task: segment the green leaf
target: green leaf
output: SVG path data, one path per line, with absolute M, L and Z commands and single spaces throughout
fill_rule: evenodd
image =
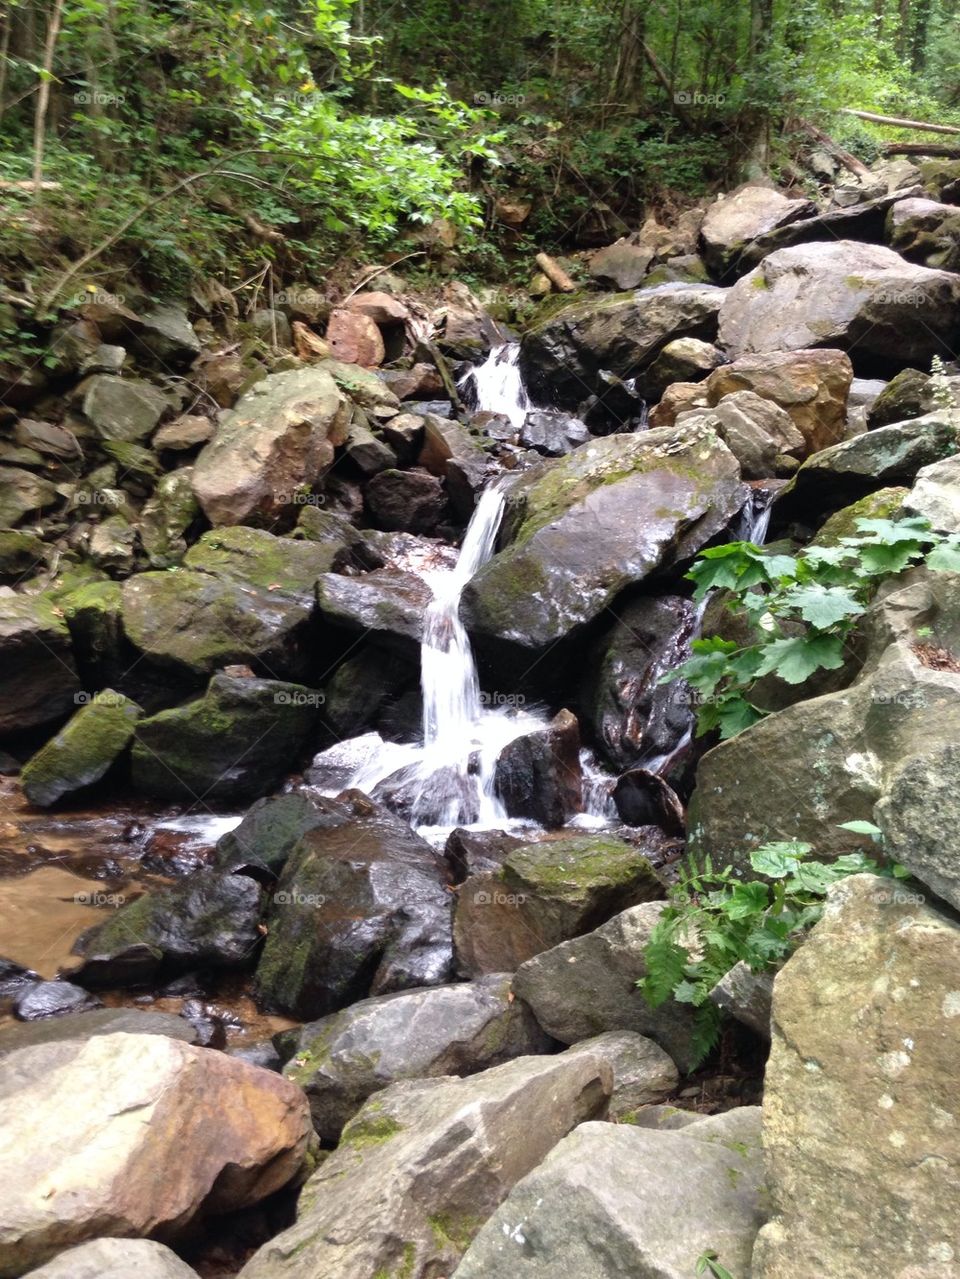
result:
M 815 634 L 806 636 L 775 640 L 765 648 L 762 660 L 756 672 L 757 678 L 773 672 L 787 684 L 801 684 L 819 669 L 839 669 L 844 663 L 843 641 L 841 637 L 827 634 Z
M 925 566 L 936 572 L 960 572 L 960 538 L 953 537 L 933 548 L 926 557 Z
M 757 873 L 773 878 L 781 878 L 794 872 L 800 860 L 812 851 L 812 846 L 806 843 L 797 841 L 775 841 L 763 845 L 750 853 L 750 864 Z
M 755 707 L 739 695 L 725 699 L 716 709 L 711 726 L 719 728 L 722 740 L 727 740 L 735 736 L 763 718 L 763 714 Z
M 881 829 L 872 823 L 862 820 L 856 820 L 838 824 L 838 828 L 854 833 L 866 835 L 878 842 L 883 839 L 883 833 Z
M 796 609 L 803 619 L 819 629 L 824 630 L 847 618 L 861 615 L 866 611 L 865 606 L 856 599 L 848 588 L 837 586 L 826 586 L 811 584 L 793 588 L 782 596 L 782 603 L 792 609 Z

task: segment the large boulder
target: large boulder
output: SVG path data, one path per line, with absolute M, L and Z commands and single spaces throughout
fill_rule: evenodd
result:
M 334 448 L 347 439 L 351 408 L 330 373 L 315 365 L 270 375 L 253 386 L 221 420 L 216 433 L 198 456 L 193 473 L 194 491 L 208 519 L 214 526 L 271 521 L 290 509 L 298 490 L 316 484 L 334 460 Z
M 312 601 L 191 570 L 141 573 L 125 581 L 122 590 L 123 635 L 153 666 L 167 670 L 180 679 L 195 685 L 227 664 L 249 664 L 264 675 L 302 677 L 307 667 L 311 636 Z
M 240 526 L 213 530 L 206 533 L 191 547 L 184 559 L 185 568 L 204 572 L 228 582 L 250 585 L 259 589 L 292 597 L 308 605 L 312 604 L 317 576 L 348 563 L 350 536 L 345 530 L 342 538 L 336 535 L 340 530 L 331 528 L 329 537 L 319 540 L 277 536 L 265 530 Z
M 750 480 L 766 479 L 796 470 L 797 459 L 806 454 L 806 440 L 784 409 L 748 390 L 728 394 L 713 408 L 690 409 L 677 415 L 676 425 L 681 428 L 697 424 L 715 431 L 738 461 L 744 478 Z
M 433 597 L 430 587 L 420 575 L 391 568 L 353 576 L 330 573 L 321 575 L 316 582 L 316 594 L 319 617 L 335 632 L 340 631 L 351 637 L 370 636 L 408 655 L 419 648 L 423 631 L 424 615 Z
M 549 828 L 561 827 L 583 808 L 579 726 L 575 715 L 564 709 L 545 727 L 517 737 L 505 747 L 498 758 L 495 773 L 495 790 L 509 817 L 527 817 Z
M 801 198 L 792 199 L 773 188 L 757 184 L 748 184 L 730 194 L 721 196 L 708 207 L 701 228 L 704 260 L 711 269 L 721 275 L 735 265 L 746 244 L 765 232 L 815 214 L 817 208 L 811 201 Z
M 960 261 L 960 207 L 921 198 L 905 198 L 893 204 L 887 214 L 886 227 L 890 246 L 908 260 L 930 267 L 956 271 Z
M 884 362 L 929 361 L 934 354 L 951 359 L 960 315 L 960 276 L 907 263 L 891 249 L 849 241 L 803 244 L 773 253 L 728 292 L 720 314 L 720 340 L 733 358 L 772 351 L 792 351 L 812 347 L 837 347 L 850 351 L 858 364 L 883 366 Z
M 920 516 L 929 520 L 931 525 L 936 531 L 947 534 L 960 533 L 960 456 L 956 455 L 939 462 L 935 462 L 920 469 L 917 474 L 916 480 L 904 503 L 905 514 Z
M 13 1279 L 65 1249 L 108 1232 L 173 1239 L 202 1214 L 247 1208 L 287 1184 L 302 1168 L 310 1137 L 309 1108 L 299 1088 L 277 1075 L 163 1036 L 115 1034 L 93 1037 L 79 1048 L 71 1040 L 24 1049 L 6 1058 L 0 1083 L 0 1158 L 6 1190 L 0 1213 L 0 1275 Z
M 308 688 L 295 684 L 219 673 L 213 677 L 201 699 L 162 711 L 138 723 L 132 749 L 131 774 L 134 787 L 142 793 L 160 798 L 212 803 L 256 798 L 273 788 L 298 759 L 314 726 L 320 695 Z
M 474 1074 L 519 1056 L 546 1052 L 551 1044 L 523 1003 L 510 995 L 511 974 L 493 974 L 476 981 L 396 993 L 360 1001 L 342 1011 L 305 1026 L 291 1036 L 292 1057 L 283 1074 L 301 1086 L 309 1098 L 315 1128 L 322 1139 L 336 1143 L 343 1126 L 368 1097 L 398 1080 Z
M 403 822 L 355 792 L 340 824 L 306 832 L 290 856 L 273 894 L 267 918 L 267 936 L 256 976 L 260 998 L 270 1007 L 304 1019 L 320 1017 L 363 997 L 450 981 L 453 971 L 451 904 L 446 866 L 441 856 Z
M 69 975 L 84 986 L 97 988 L 147 983 L 159 974 L 173 976 L 198 968 L 226 969 L 252 967 L 261 936 L 259 929 L 261 895 L 258 883 L 247 876 L 202 868 L 187 879 L 143 895 L 112 912 L 105 922 L 86 931 L 75 944 L 74 951 L 82 961 Z
M 469 629 L 479 637 L 539 652 L 594 619 L 623 589 L 687 557 L 722 530 L 744 501 L 737 461 L 713 431 L 696 425 L 686 429 L 675 427 L 595 440 L 559 461 L 536 468 L 523 477 L 510 493 L 509 543 L 471 579 L 464 592 L 462 612 Z
M 98 374 L 84 383 L 82 403 L 83 412 L 102 440 L 137 442 L 145 440 L 154 430 L 163 414 L 169 407 L 167 399 L 149 383 L 108 374 Z
M 680 1131 L 661 1131 L 592 1122 L 581 1125 L 554 1148 L 541 1165 L 521 1180 L 473 1241 L 451 1279 L 555 1279 L 563 1275 L 584 1279 L 692 1279 L 704 1254 L 711 1253 L 730 1275 L 747 1276 L 754 1239 L 764 1219 L 763 1161 L 757 1109 L 747 1108 L 689 1124 Z
M 370 1100 L 346 1128 L 339 1148 L 325 1161 L 303 1189 L 298 1222 L 263 1247 L 241 1271 L 241 1279 L 372 1279 L 373 1275 L 425 1279 L 451 1273 L 476 1232 L 517 1181 L 538 1164 L 559 1139 L 585 1120 L 602 1116 L 611 1085 L 609 1066 L 586 1054 L 580 1057 L 524 1057 L 468 1078 L 396 1083 Z
M 70 794 L 102 779 L 129 744 L 142 710 L 137 704 L 109 688 L 88 698 L 66 725 L 25 764 L 20 777 L 24 792 L 32 804 L 45 807 Z
M 189 1043 L 197 1043 L 197 1030 L 183 1018 L 175 1014 L 129 1008 L 99 1008 L 80 1013 L 70 1013 L 27 1023 L 10 1022 L 0 1027 L 0 1060 L 18 1050 L 43 1044 L 68 1040 L 73 1042 L 76 1052 L 89 1039 L 96 1036 L 118 1034 L 163 1035 Z M 8 997 L 8 990 L 4 987 L 3 996 Z
M 582 934 L 624 908 L 660 897 L 664 890 L 643 853 L 633 845 L 606 834 L 576 836 L 524 845 L 508 851 L 500 869 L 469 877 L 458 892 L 454 932 L 460 971 L 470 975 L 515 970 L 519 964 L 564 940 Z
M 182 1261 L 167 1247 L 154 1241 L 138 1239 L 100 1238 L 67 1250 L 39 1268 L 29 1272 L 29 1279 L 129 1279 L 133 1274 L 139 1279 L 196 1279 L 196 1272 Z
M 816 452 L 840 441 L 845 433 L 848 396 L 854 372 L 849 357 L 844 352 L 833 350 L 799 350 L 743 357 L 720 367 L 710 374 L 705 385 L 707 400 L 711 406 L 719 404 L 725 397 L 747 390 L 773 402 L 786 411 L 804 438 L 806 454 Z
M 763 1134 L 774 1217 L 760 1232 L 753 1257 L 753 1279 L 786 1279 L 799 1274 L 858 1279 L 867 1274 L 952 1276 L 960 1250 L 956 1205 L 960 1142 L 955 1121 L 954 1067 L 960 1042 L 960 928 L 901 883 L 872 876 L 855 876 L 834 886 L 821 921 L 779 974 L 774 985 L 773 1041 L 765 1079 Z
M 670 1001 L 652 1010 L 636 986 L 646 976 L 645 947 L 665 905 L 659 902 L 647 902 L 624 911 L 593 931 L 541 952 L 520 966 L 514 980 L 514 992 L 531 1007 L 541 1026 L 554 1038 L 569 1045 L 609 1031 L 631 1030 L 654 1040 L 685 1070 L 692 1062 L 693 1015 L 690 1007 Z
M 613 1087 L 608 1108 L 608 1118 L 613 1121 L 633 1122 L 641 1107 L 659 1103 L 678 1088 L 679 1080 L 678 1070 L 670 1056 L 652 1040 L 633 1031 L 623 1030 L 607 1032 L 579 1042 L 567 1050 L 568 1054 L 587 1053 L 608 1061 L 613 1074 Z
M 428 534 L 435 530 L 446 509 L 446 499 L 440 479 L 424 470 L 403 471 L 394 468 L 380 471 L 366 486 L 364 492 L 364 503 L 366 511 L 375 526 L 384 530 Z
M 521 347 L 521 371 L 533 400 L 575 410 L 592 392 L 602 396 L 606 388 L 600 370 L 625 378 L 635 377 L 670 340 L 687 335 L 711 341 L 717 334 L 717 317 L 725 292 L 712 286 L 670 283 L 649 289 L 574 302 L 554 312 L 527 332 Z
M 237 826 L 222 836 L 216 844 L 215 864 L 219 869 L 232 870 L 248 868 L 267 873 L 262 879 L 278 876 L 290 854 L 302 836 L 316 827 L 338 824 L 343 818 L 342 810 L 335 802 L 301 792 L 262 798 L 254 803 Z
M 4 736 L 43 726 L 64 718 L 76 708 L 76 696 L 82 692 L 71 648 L 70 633 L 61 611 L 52 600 L 44 596 L 17 596 L 4 599 L 0 608 L 0 654 L 4 674 L 0 674 L 0 735 Z
M 584 721 L 604 755 L 618 771 L 654 765 L 667 760 L 691 730 L 693 722 L 692 695 L 685 682 L 661 683 L 662 677 L 690 656 L 690 644 L 697 630 L 696 610 L 689 600 L 677 596 L 637 599 L 618 610 L 617 620 L 592 651 L 581 688 Z

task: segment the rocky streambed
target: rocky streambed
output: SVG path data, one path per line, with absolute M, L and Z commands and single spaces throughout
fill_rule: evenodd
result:
M 240 322 L 227 303 L 98 298 L 53 332 L 48 374 L 6 378 L 0 461 L 0 726 L 5 754 L 0 805 L 0 1161 L 0 1277 L 249 1275 L 250 1279 L 692 1276 L 714 1261 L 737 1279 L 880 1274 L 943 1279 L 958 1272 L 954 1072 L 960 1009 L 960 848 L 957 839 L 958 574 L 893 564 L 837 664 L 807 683 L 769 676 L 756 692 L 759 720 L 723 741 L 695 734 L 696 691 L 669 676 L 700 636 L 744 643 L 745 616 L 693 596 L 686 572 L 699 553 L 740 538 L 782 557 L 837 545 L 858 523 L 921 518 L 943 540 L 960 533 L 960 290 L 952 168 L 881 165 L 853 199 L 812 201 L 751 184 L 664 228 L 652 223 L 579 264 L 583 292 L 549 301 L 519 335 L 496 323 L 461 285 L 430 316 L 391 276 L 342 300 L 292 288 L 285 308 Z M 693 1005 L 644 999 L 650 940 L 685 852 L 748 877 L 757 847 L 800 839 L 824 862 L 862 851 L 871 838 L 903 878 L 853 875 L 833 887 L 821 920 L 778 973 L 732 968 L 708 996 L 727 1018 L 718 1049 L 701 1065 Z

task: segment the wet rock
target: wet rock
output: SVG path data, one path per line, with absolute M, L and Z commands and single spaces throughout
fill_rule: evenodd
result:
M 381 364 L 385 355 L 383 338 L 377 325 L 369 314 L 339 308 L 335 308 L 330 314 L 325 335 L 325 339 L 333 355 L 339 360 L 369 368 Z
M 143 573 L 127 580 L 122 587 L 122 614 L 124 634 L 138 652 L 149 658 L 151 663 L 195 684 L 226 664 L 248 664 L 271 675 L 296 677 L 306 670 L 312 605 L 283 593 L 253 587 L 189 570 Z
M 262 529 L 232 527 L 208 531 L 191 547 L 184 560 L 185 568 L 207 573 L 224 581 L 250 585 L 273 594 L 280 592 L 306 605 L 312 603 L 316 578 L 342 562 L 347 545 L 347 537 L 333 536 L 323 541 L 280 537 Z
M 887 214 L 886 225 L 889 245 L 908 260 L 930 267 L 956 271 L 960 261 L 960 207 L 920 198 L 907 198 L 894 203 Z
M 582 934 L 625 907 L 660 896 L 664 892 L 646 857 L 634 846 L 606 834 L 572 837 L 525 845 L 508 853 L 499 871 L 470 877 L 458 892 L 454 931 L 459 971 L 471 976 L 516 969 L 521 963 L 564 940 Z
M 354 420 L 349 430 L 344 451 L 350 462 L 363 477 L 370 477 L 380 472 L 397 466 L 397 456 L 391 447 L 382 441 L 366 424 Z
M 278 1073 L 282 1070 L 283 1062 L 272 1041 L 268 1040 L 242 1046 L 228 1047 L 225 1051 L 230 1056 L 260 1068 L 274 1071 Z
M 106 374 L 92 376 L 85 384 L 82 402 L 83 412 L 101 439 L 137 442 L 145 440 L 154 430 L 169 405 L 165 397 L 149 383 Z
M 395 452 L 400 466 L 411 465 L 419 455 L 423 444 L 425 431 L 426 417 L 404 411 L 384 423 L 382 429 L 383 438 Z
M 682 802 L 668 782 L 648 769 L 635 768 L 627 771 L 618 778 L 612 793 L 612 798 L 621 821 L 630 826 L 658 826 L 670 835 L 681 836 L 685 833 L 685 814 Z
M 71 650 L 70 635 L 60 609 L 46 596 L 20 596 L 4 599 L 0 615 L 0 734 L 7 735 L 49 724 L 70 714 L 76 707 L 75 697 L 81 690 Z
M 711 1001 L 764 1039 L 769 1041 L 771 1030 L 770 1025 L 774 978 L 774 974 L 766 971 L 754 972 L 742 961 L 732 967 L 710 992 Z
M 6 1058 L 0 1106 L 4 1135 L 3 1176 L 7 1191 L 0 1214 L 0 1274 L 18 1276 L 69 1246 L 95 1238 L 106 1228 L 128 1235 L 161 1234 L 168 1239 L 181 1233 L 203 1213 L 247 1208 L 288 1183 L 302 1168 L 310 1136 L 307 1103 L 295 1086 L 273 1074 L 162 1036 L 116 1034 L 93 1037 L 80 1047 L 69 1041 L 24 1049 Z M 80 1181 L 69 1171 L 80 1162 L 85 1170 Z
M 404 471 L 389 469 L 379 473 L 365 486 L 364 503 L 368 514 L 377 527 L 389 531 L 403 531 L 422 534 L 428 534 L 434 531 L 444 514 L 446 502 L 441 481 L 425 471 Z
M 949 1274 L 958 1243 L 953 1170 L 960 1156 L 955 1125 L 948 1118 L 956 1106 L 951 1074 L 958 1047 L 957 992 L 960 988 L 960 929 L 889 879 L 857 875 L 832 888 L 822 920 L 780 972 L 774 985 L 773 1042 L 766 1073 L 762 1126 L 774 1216 L 757 1240 L 751 1273 L 759 1279 L 780 1279 L 803 1272 L 852 1279 L 879 1268 L 891 1274 Z M 824 1169 L 846 1169 L 845 1176 L 824 1176 Z
M 284 1068 L 284 1075 L 301 1086 L 308 1095 L 316 1131 L 324 1141 L 336 1142 L 346 1121 L 353 1116 L 367 1098 L 398 1080 L 471 1075 L 523 1055 L 547 1052 L 550 1044 L 523 1003 L 510 997 L 510 974 L 493 974 L 473 982 L 397 993 L 360 1001 L 341 1012 L 309 1024 L 291 1035 L 292 1058 Z
M 0 466 L 0 523 L 4 527 L 12 527 L 25 515 L 53 505 L 58 499 L 56 488 L 51 482 L 27 470 L 12 466 Z
M 548 828 L 559 828 L 583 808 L 579 724 L 571 711 L 563 710 L 558 713 L 547 727 L 516 738 L 503 749 L 496 763 L 495 789 L 509 817 L 529 818 Z
M 162 369 L 181 369 L 189 366 L 200 353 L 200 342 L 184 310 L 173 304 L 162 304 L 140 313 L 135 345 L 141 356 L 153 362 Z
M 610 1087 L 609 1067 L 589 1056 L 569 1058 L 523 1057 L 469 1078 L 397 1083 L 373 1097 L 347 1126 L 340 1145 L 306 1184 L 298 1223 L 265 1245 L 241 1271 L 242 1279 L 313 1279 L 316 1275 L 336 1274 L 338 1279 L 368 1279 L 375 1274 L 404 1274 L 412 1279 L 451 1273 L 475 1233 L 516 1181 L 537 1164 L 563 1135 L 582 1121 L 602 1114 Z
M 960 279 L 953 274 L 908 264 L 890 249 L 845 240 L 831 243 L 803 244 L 774 252 L 729 291 L 720 314 L 720 340 L 733 358 L 761 352 L 798 350 L 816 345 L 849 349 L 861 363 L 928 361 L 934 354 L 950 358 L 960 296 Z
M 144 984 L 162 975 L 169 976 L 199 968 L 222 969 L 252 967 L 259 941 L 260 887 L 251 877 L 201 868 L 187 880 L 153 892 L 120 906 L 107 920 L 82 934 L 73 949 L 83 962 L 69 973 L 74 980 L 90 988 Z
M 916 369 L 904 369 L 888 382 L 868 411 L 867 420 L 870 429 L 896 424 L 920 416 L 927 410 L 934 407 L 928 400 L 930 376 Z
M 688 336 L 711 341 L 717 334 L 717 317 L 725 292 L 708 285 L 673 284 L 608 297 L 574 302 L 553 314 L 525 334 L 521 350 L 521 369 L 532 399 L 575 410 L 590 391 L 602 396 L 605 388 L 599 376 L 601 369 L 627 379 L 637 376 L 673 338 Z
M 256 798 L 273 788 L 296 762 L 314 726 L 320 696 L 304 686 L 279 681 L 237 677 L 221 673 L 212 678 L 202 698 L 139 720 L 131 752 L 131 779 L 136 791 L 160 798 L 212 803 Z
M 0 999 L 8 999 L 21 993 L 24 988 L 32 985 L 41 980 L 38 974 L 11 960 L 0 957 Z M 2 1030 L 0 1030 L 0 1037 L 2 1037 Z
M 618 618 L 606 636 L 593 647 L 580 697 L 585 723 L 606 757 L 618 770 L 664 762 L 688 736 L 693 724 L 692 697 L 685 683 L 661 684 L 661 678 L 690 656 L 690 642 L 696 630 L 695 610 L 690 601 L 678 596 L 636 600 L 618 610 Z
M 251 387 L 230 413 L 223 414 L 216 433 L 197 458 L 193 479 L 196 496 L 212 525 L 223 525 L 273 521 L 291 507 L 298 490 L 316 484 L 334 460 L 334 448 L 346 441 L 351 409 L 329 371 L 317 365 L 272 374 Z
M 704 258 L 709 268 L 721 275 L 731 268 L 735 268 L 740 256 L 747 244 L 766 232 L 814 215 L 817 211 L 812 201 L 805 199 L 792 199 L 767 186 L 749 184 L 729 194 L 720 196 L 707 210 L 701 228 Z
M 295 846 L 305 833 L 315 828 L 338 824 L 344 820 L 347 812 L 333 801 L 300 793 L 261 798 L 255 802 L 235 829 L 222 836 L 216 845 L 215 864 L 218 869 L 229 871 L 259 869 L 274 877 L 278 876 Z
M 151 441 L 152 447 L 156 450 L 186 451 L 206 443 L 214 434 L 215 426 L 211 418 L 201 415 L 186 414 L 180 416 L 159 428 Z
M 100 1238 L 62 1252 L 47 1264 L 29 1272 L 29 1279 L 129 1279 L 133 1274 L 139 1279 L 196 1279 L 196 1272 L 179 1259 L 176 1254 L 162 1244 L 149 1240 Z
M 304 1019 L 320 1017 L 363 997 L 449 981 L 452 975 L 451 901 L 443 859 L 406 824 L 354 792 L 353 819 L 333 828 L 307 831 L 290 856 L 272 897 L 266 921 L 268 931 L 256 978 L 260 997 L 267 1006 Z
M 142 709 L 137 704 L 109 688 L 93 695 L 84 695 L 84 703 L 65 726 L 24 765 L 21 776 L 24 792 L 32 804 L 45 808 L 67 795 L 93 784 L 103 778 L 130 743 Z
M 150 566 L 154 568 L 168 568 L 180 563 L 187 549 L 186 534 L 200 513 L 192 485 L 192 468 L 182 468 L 161 477 L 151 498 L 144 504 L 137 530 Z
M 591 255 L 588 266 L 589 275 L 602 284 L 620 290 L 636 289 L 644 278 L 655 256 L 654 250 L 650 247 L 633 242 L 630 237 L 625 237 Z
M 72 1041 L 78 1052 L 83 1042 L 96 1036 L 117 1034 L 162 1035 L 188 1043 L 196 1043 L 195 1031 L 178 1016 L 169 1013 L 149 1012 L 126 1008 L 99 1008 L 94 1006 L 93 1010 L 80 1013 L 70 1013 L 27 1023 L 9 1023 L 0 1027 L 0 1059 L 20 1049 L 61 1041 Z
M 555 463 L 543 465 L 521 477 L 509 496 L 511 507 L 505 548 L 472 578 L 464 591 L 462 614 L 469 629 L 478 636 L 529 651 L 542 650 L 597 616 L 626 586 L 640 582 L 653 571 L 688 557 L 723 527 L 743 502 L 737 461 L 712 431 L 695 426 L 685 429 L 677 427 L 596 440 Z
M 749 391 L 776 404 L 787 413 L 804 438 L 807 455 L 839 442 L 845 436 L 847 404 L 853 373 L 849 357 L 843 351 L 823 350 L 799 350 L 787 352 L 766 352 L 761 356 L 745 356 L 715 370 L 705 382 L 707 401 L 712 407 L 738 392 Z
M 509 852 L 523 845 L 525 840 L 502 831 L 488 830 L 478 832 L 465 828 L 457 828 L 449 834 L 444 847 L 444 856 L 451 870 L 454 883 L 459 884 L 470 876 L 498 870 Z
M 460 520 L 466 522 L 473 512 L 477 498 L 485 483 L 488 473 L 487 456 L 475 435 L 457 421 L 448 421 L 431 414 L 425 418 L 423 445 L 418 460 L 420 465 L 433 475 L 443 480 L 453 511 Z
M 317 581 L 317 597 L 319 614 L 323 621 L 350 634 L 370 634 L 399 645 L 402 651 L 410 651 L 413 644 L 419 646 L 422 635 L 424 613 L 432 598 L 432 592 L 424 580 L 414 574 L 389 568 L 355 577 L 324 573 Z
M 557 410 L 545 409 L 535 409 L 527 413 L 518 441 L 525 447 L 531 448 L 548 457 L 558 457 L 566 454 L 592 438 L 586 424 L 576 418 Z
M 600 1123 L 584 1123 L 555 1147 L 540 1166 L 525 1177 L 482 1228 L 451 1279 L 512 1279 L 521 1273 L 531 1279 L 551 1279 L 564 1274 L 583 1279 L 619 1279 L 623 1275 L 655 1276 L 659 1279 L 689 1279 L 705 1252 L 715 1256 L 730 1274 L 747 1275 L 755 1236 L 764 1219 L 763 1159 L 756 1108 L 750 1109 L 750 1120 L 728 1135 L 725 1124 L 735 1112 L 696 1123 L 681 1131 L 657 1131 Z
M 624 911 L 590 933 L 564 942 L 522 963 L 514 979 L 514 992 L 530 1006 L 544 1031 L 563 1043 L 572 1044 L 612 1030 L 630 1030 L 655 1040 L 684 1071 L 692 1064 L 693 1015 L 690 1007 L 670 1001 L 652 1010 L 635 984 L 646 975 L 644 949 L 664 907 L 662 902 L 646 902 Z
M 350 572 L 365 571 L 383 567 L 385 560 L 383 555 L 375 546 L 369 532 L 357 529 L 346 514 L 320 509 L 312 505 L 306 505 L 301 512 L 295 532 L 295 536 L 326 547 L 327 565 L 323 571 Z M 362 498 L 357 505 L 362 508 Z
M 19 1020 L 27 1022 L 66 1015 L 82 1013 L 102 1007 L 101 1001 L 82 988 L 62 980 L 39 981 L 20 992 L 13 1001 L 13 1013 Z
M 608 1117 L 611 1121 L 624 1120 L 632 1122 L 636 1111 L 641 1107 L 657 1103 L 677 1089 L 679 1082 L 679 1075 L 675 1064 L 666 1052 L 650 1039 L 634 1031 L 612 1031 L 581 1041 L 567 1050 L 567 1055 L 585 1053 L 607 1061 L 613 1073 L 613 1086 L 608 1109 Z
M 416 363 L 409 369 L 385 370 L 380 373 L 381 378 L 400 401 L 409 400 L 423 400 L 443 393 L 444 387 L 439 372 L 433 364 L 423 363 Z

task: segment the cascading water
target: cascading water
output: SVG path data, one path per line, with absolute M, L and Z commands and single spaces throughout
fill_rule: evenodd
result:
M 501 414 L 509 419 L 512 426 L 519 430 L 523 425 L 531 403 L 523 384 L 519 363 L 520 343 L 512 342 L 493 348 L 484 363 L 471 367 L 458 384 L 472 393 L 479 410 Z

